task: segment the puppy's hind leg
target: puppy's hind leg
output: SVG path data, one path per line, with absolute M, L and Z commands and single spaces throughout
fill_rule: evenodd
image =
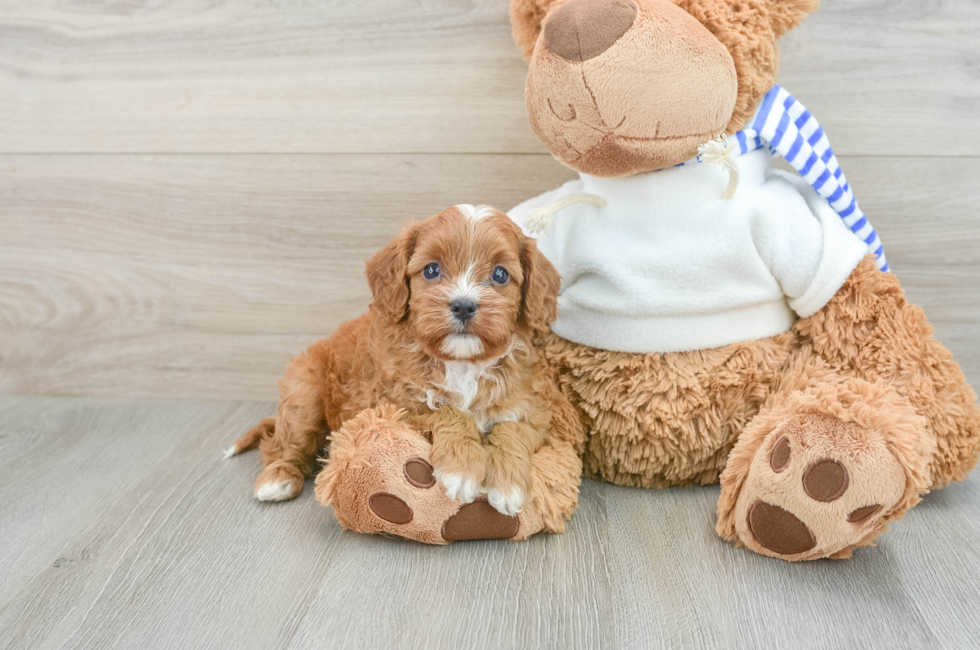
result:
M 304 479 L 312 474 L 316 459 L 323 445 L 328 431 L 324 399 L 328 399 L 335 391 L 336 376 L 329 367 L 332 356 L 330 342 L 326 340 L 313 345 L 307 352 L 291 361 L 284 378 L 279 382 L 281 397 L 272 435 L 261 438 L 260 447 L 263 454 L 264 467 L 256 481 L 254 493 L 256 498 L 263 501 L 279 501 L 292 499 L 299 495 L 303 488 Z

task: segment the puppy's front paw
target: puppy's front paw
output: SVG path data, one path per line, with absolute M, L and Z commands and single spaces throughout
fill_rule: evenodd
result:
M 433 475 L 443 486 L 448 497 L 465 504 L 472 503 L 483 491 L 480 487 L 486 475 L 487 467 L 486 452 L 481 443 L 480 435 L 471 418 L 445 406 L 430 417 L 444 419 L 433 421 L 433 437 L 431 459 L 434 468 Z
M 487 500 L 493 508 L 502 514 L 509 516 L 514 516 L 521 512 L 525 501 L 525 496 L 524 491 L 519 487 L 515 486 L 507 490 L 490 489 L 487 494 Z
M 479 481 L 474 478 L 458 474 L 453 474 L 440 470 L 434 470 L 434 476 L 437 481 L 443 485 L 447 497 L 465 504 L 472 503 L 480 493 Z
M 487 490 L 487 499 L 491 506 L 503 515 L 514 516 L 521 511 L 531 487 L 531 471 L 530 460 L 523 455 L 512 453 L 507 447 L 493 447 L 489 455 L 489 468 L 486 480 L 484 484 Z

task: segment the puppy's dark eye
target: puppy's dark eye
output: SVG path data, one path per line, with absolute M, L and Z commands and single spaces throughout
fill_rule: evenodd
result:
M 491 276 L 491 280 L 495 283 L 501 285 L 505 285 L 508 281 L 510 276 L 506 269 L 501 266 L 496 266 L 493 270 Z
M 430 279 L 430 280 L 439 278 L 441 273 L 441 269 L 439 263 L 433 262 L 426 266 L 423 270 L 423 275 L 426 279 Z

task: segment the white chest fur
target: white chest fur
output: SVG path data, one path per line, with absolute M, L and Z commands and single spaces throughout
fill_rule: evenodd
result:
M 509 413 L 502 413 L 497 409 L 477 399 L 482 383 L 500 381 L 495 370 L 499 359 L 480 362 L 456 361 L 445 362 L 445 375 L 443 383 L 437 387 L 426 391 L 426 401 L 429 407 L 436 411 L 441 405 L 448 404 L 468 413 L 476 422 L 481 433 L 486 434 L 496 422 L 513 419 Z

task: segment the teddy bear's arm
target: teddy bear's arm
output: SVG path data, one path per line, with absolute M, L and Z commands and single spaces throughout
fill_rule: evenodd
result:
M 759 192 L 753 212 L 752 235 L 758 253 L 789 300 L 790 307 L 802 318 L 815 313 L 831 299 L 868 252 L 868 245 L 852 233 L 828 203 L 800 179 L 776 170 Z

